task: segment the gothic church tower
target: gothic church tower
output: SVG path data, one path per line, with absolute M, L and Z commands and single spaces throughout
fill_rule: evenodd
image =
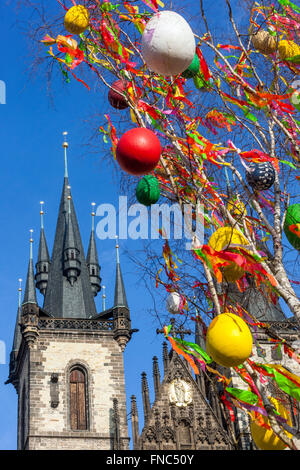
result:
M 117 262 L 114 306 L 97 314 L 94 298 L 101 289 L 100 269 L 95 240 L 93 223 L 87 255 L 85 256 L 70 190 L 66 158 L 67 144 L 65 140 L 65 173 L 51 260 L 49 254 L 43 224 L 41 228 L 38 258 L 34 269 L 31 238 L 30 243 L 30 256 L 25 290 L 23 300 L 18 310 L 13 346 L 10 359 L 9 383 L 13 383 L 18 395 L 18 449 L 34 450 L 59 449 L 65 450 L 118 449 L 129 449 L 123 358 L 123 352 L 132 334 L 130 316 L 118 255 Z M 43 307 L 38 305 L 36 293 L 37 287 L 44 297 Z

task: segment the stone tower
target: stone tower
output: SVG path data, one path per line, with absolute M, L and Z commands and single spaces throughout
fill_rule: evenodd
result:
M 221 414 L 219 404 L 214 398 L 214 394 L 210 396 L 202 375 L 195 377 L 189 364 L 172 349 L 168 351 L 167 343 L 163 342 L 163 361 L 164 371 L 162 381 L 159 369 L 157 357 L 153 356 L 153 376 L 154 394 L 153 401 L 150 397 L 147 375 L 143 371 L 141 381 L 141 387 L 144 415 L 144 424 L 141 433 L 139 433 L 139 419 L 135 396 L 131 396 L 131 419 L 133 442 L 133 448 L 137 450 L 233 450 L 226 425 Z M 180 327 L 175 329 L 175 320 L 171 319 L 174 337 L 179 334 L 183 339 L 183 334 L 191 334 L 190 330 L 185 331 Z M 196 327 L 196 338 L 198 332 Z
M 66 160 L 67 142 L 64 142 L 65 154 L 65 173 L 51 260 L 49 254 L 43 224 L 41 228 L 38 258 L 34 269 L 31 237 L 30 244 L 30 256 L 24 298 L 18 310 L 12 351 L 10 357 L 9 383 L 13 383 L 18 395 L 18 449 L 34 450 L 53 449 L 129 449 L 127 421 L 123 352 L 132 334 L 130 316 L 117 252 L 115 295 L 113 307 L 97 314 L 94 298 L 101 289 L 100 269 L 96 246 L 93 222 L 88 250 L 85 256 L 74 206 L 71 195 Z M 44 297 L 43 307 L 37 304 L 36 287 Z

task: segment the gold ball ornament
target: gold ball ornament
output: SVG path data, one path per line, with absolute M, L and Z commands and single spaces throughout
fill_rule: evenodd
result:
M 228 312 L 219 315 L 213 319 L 208 328 L 206 338 L 206 351 L 215 362 L 220 365 L 226 367 L 232 367 L 240 365 L 251 355 L 253 342 L 251 333 L 249 328 L 243 319 L 236 315 Z
M 300 55 L 300 48 L 296 43 L 292 42 L 294 41 L 280 40 L 278 46 L 279 55 L 282 61 L 288 58 L 292 58 L 298 55 Z
M 257 447 L 262 450 L 283 450 L 287 447 L 285 443 L 274 433 L 272 429 L 268 429 L 259 425 L 258 422 L 258 418 L 255 419 L 253 418 L 250 424 L 250 428 L 252 437 Z M 287 420 L 287 424 L 292 427 L 292 423 L 290 415 L 286 409 L 279 401 L 272 397 L 268 397 L 271 403 L 276 409 L 278 413 L 279 412 L 281 417 Z M 265 416 L 260 417 L 264 422 L 266 424 L 270 426 L 269 419 Z M 293 437 L 289 432 L 284 431 L 288 438 L 292 438 Z
M 274 53 L 276 49 L 276 41 L 274 37 L 267 31 L 263 30 L 261 30 L 252 37 L 252 43 L 254 48 L 260 52 L 267 55 Z
M 230 248 L 237 248 L 247 246 L 248 242 L 244 236 L 236 229 L 231 227 L 220 227 L 217 231 L 213 233 L 208 242 L 208 245 L 212 248 L 217 251 L 226 250 Z M 244 274 L 244 269 L 232 262 L 228 265 L 222 268 L 224 278 L 229 282 L 234 282 L 241 278 Z
M 79 35 L 83 33 L 87 28 L 89 24 L 89 13 L 87 9 L 82 5 L 75 5 L 68 10 L 65 16 L 64 23 L 65 29 L 70 33 Z

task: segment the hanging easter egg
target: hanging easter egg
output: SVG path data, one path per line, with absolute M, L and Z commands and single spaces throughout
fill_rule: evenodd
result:
M 231 215 L 235 217 L 240 218 L 243 216 L 246 216 L 247 214 L 246 208 L 242 201 L 236 197 L 233 197 L 228 201 L 227 208 Z
M 181 309 L 182 299 L 181 295 L 180 294 L 176 292 L 172 292 L 168 297 L 166 302 L 166 306 L 169 313 L 174 314 L 179 314 Z
M 152 16 L 146 26 L 142 36 L 142 55 L 149 69 L 156 73 L 166 76 L 170 76 L 179 74 L 185 71 L 190 65 L 194 59 L 196 47 L 193 32 L 189 25 L 183 17 L 177 13 L 172 11 L 162 11 Z
M 227 250 L 231 248 L 238 248 L 240 247 L 244 249 L 248 246 L 248 242 L 244 236 L 236 229 L 231 227 L 222 227 L 215 231 L 211 236 L 207 244 L 216 251 Z M 244 274 L 244 269 L 232 261 L 230 264 L 222 268 L 223 276 L 227 282 L 234 282 L 241 278 Z
M 216 316 L 209 325 L 206 336 L 206 351 L 215 362 L 220 365 L 226 367 L 233 367 L 242 364 L 251 354 L 253 341 L 251 333 L 249 328 L 243 319 L 236 315 L 228 312 Z
M 300 91 L 291 88 L 286 92 L 292 95 L 290 97 L 290 102 L 295 108 L 296 109 L 300 112 Z
M 121 168 L 129 174 L 139 176 L 147 174 L 153 171 L 159 160 L 162 150 L 160 142 L 157 136 L 151 130 L 144 128 L 138 128 L 140 127 L 131 129 L 123 134 L 118 143 L 116 151 L 116 158 Z
M 273 184 L 275 180 L 275 170 L 273 165 L 269 162 L 256 163 L 252 162 L 247 165 L 248 167 L 246 174 L 246 178 L 249 185 L 255 190 L 260 191 L 269 189 Z
M 68 10 L 65 16 L 64 20 L 64 24 L 65 28 L 69 33 L 74 34 L 80 35 L 86 30 L 89 25 L 89 13 L 87 9 L 82 5 L 75 5 Z
M 109 89 L 108 98 L 109 102 L 114 109 L 122 110 L 128 107 L 128 104 L 124 95 L 125 89 L 126 89 L 124 80 L 117 80 L 112 84 L 112 88 Z
M 192 62 L 188 68 L 182 73 L 182 76 L 187 79 L 192 78 L 198 74 L 199 72 L 200 67 L 200 63 L 199 58 L 197 54 L 196 53 Z
M 287 210 L 284 226 L 284 231 L 287 238 L 290 243 L 295 249 L 300 250 L 300 204 L 298 203 L 289 206 Z
M 276 49 L 276 40 L 269 32 L 264 30 L 261 30 L 255 34 L 252 38 L 252 43 L 254 48 L 260 52 L 267 55 L 274 53 Z
M 287 447 L 285 443 L 275 434 L 270 426 L 269 419 L 265 416 L 261 415 L 255 418 L 253 413 L 252 420 L 250 426 L 251 433 L 253 440 L 258 448 L 262 450 L 269 450 L 273 451 L 278 450 L 283 450 Z M 283 419 L 287 420 L 287 424 L 292 427 L 292 423 L 290 415 L 286 409 L 279 401 L 272 397 L 268 397 L 271 403 Z M 286 431 L 284 432 L 288 438 L 292 438 L 292 435 Z M 262 424 L 266 425 L 267 427 L 260 425 Z M 261 419 L 262 423 L 259 422 Z
M 136 195 L 138 202 L 146 206 L 149 206 L 156 203 L 159 199 L 160 195 L 160 186 L 158 180 L 154 176 L 150 175 L 145 175 L 142 179 L 138 184 L 136 191 Z
M 285 60 L 291 58 L 293 58 L 299 55 L 300 55 L 300 46 L 299 46 L 295 43 L 293 41 L 281 40 L 278 44 L 278 50 L 281 60 Z

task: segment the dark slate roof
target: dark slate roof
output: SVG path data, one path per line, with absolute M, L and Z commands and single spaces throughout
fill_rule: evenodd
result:
M 34 274 L 33 262 L 32 257 L 30 257 L 27 274 L 26 284 L 24 296 L 22 304 L 23 305 L 27 303 L 32 303 L 37 304 L 36 289 L 35 287 Z
M 59 210 L 58 217 L 49 273 L 48 283 L 45 295 L 43 309 L 52 316 L 60 318 L 88 318 L 97 314 L 93 295 L 91 287 L 88 269 L 85 257 L 77 219 L 72 199 L 70 201 L 71 212 L 70 217 L 74 239 L 76 246 L 80 252 L 78 258 L 81 263 L 81 271 L 79 276 L 73 286 L 69 282 L 63 274 L 63 254 L 65 243 L 67 224 L 69 185 L 68 177 L 65 176 Z
M 21 322 L 21 317 L 22 313 L 20 305 L 18 308 L 16 322 L 14 334 L 13 344 L 12 348 L 12 352 L 13 352 L 17 353 L 19 349 L 21 343 L 22 337 L 20 324 Z
M 201 348 L 205 350 L 206 349 L 205 340 L 202 332 L 202 328 L 199 322 L 195 321 L 195 344 L 199 345 Z
M 42 262 L 50 262 L 50 258 L 48 248 L 44 231 L 43 227 L 42 226 L 40 233 L 39 250 L 38 254 L 38 258 L 37 263 Z
M 87 265 L 94 264 L 99 266 L 98 256 L 97 251 L 95 239 L 95 233 L 93 229 L 91 232 L 88 249 L 86 261 L 87 259 Z
M 66 225 L 64 241 L 64 250 L 69 249 L 77 249 L 80 251 L 78 244 L 77 238 L 75 234 L 74 225 L 72 220 L 71 209 L 69 206 L 71 202 L 68 201 L 68 210 L 66 218 Z
M 247 288 L 242 294 L 236 287 L 232 285 L 229 289 L 228 294 L 230 298 L 238 301 L 241 306 L 258 320 L 263 322 L 268 321 L 286 321 L 286 317 L 283 312 L 278 302 L 276 306 L 271 302 L 267 300 L 266 296 L 256 288 L 252 287 Z
M 121 263 L 117 262 L 116 273 L 115 290 L 114 303 L 114 307 L 120 306 L 124 306 L 128 308 L 128 306 L 126 294 L 122 275 L 120 264 Z

